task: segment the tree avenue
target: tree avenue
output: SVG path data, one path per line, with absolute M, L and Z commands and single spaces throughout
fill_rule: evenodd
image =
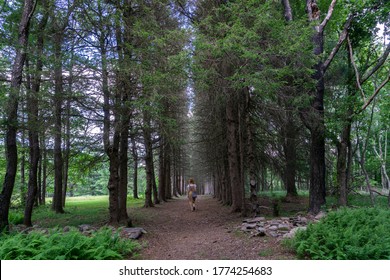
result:
M 152 207 L 186 193 L 188 178 L 194 177 L 201 194 L 209 194 L 235 212 L 249 215 L 258 214 L 263 206 L 259 198 L 263 192 L 281 190 L 285 192 L 285 200 L 293 203 L 300 193 L 308 194 L 307 212 L 317 215 L 325 206 L 327 196 L 336 196 L 339 206 L 348 206 L 350 193 L 360 192 L 368 194 L 374 206 L 377 194 L 390 197 L 388 133 L 389 129 L 389 4 L 384 0 L 284 0 L 280 1 L 132 0 L 102 0 L 94 1 L 74 0 L 10 1 L 0 0 L 0 151 L 4 156 L 0 158 L 0 179 L 3 183 L 0 198 L 0 230 L 8 229 L 10 208 L 24 207 L 23 223 L 30 228 L 33 224 L 33 209 L 50 201 L 52 210 L 59 215 L 67 211 L 67 196 L 108 195 L 107 224 L 132 226 L 132 214 L 129 210 L 128 197 L 144 200 L 143 207 Z M 27 192 L 23 185 L 28 175 Z

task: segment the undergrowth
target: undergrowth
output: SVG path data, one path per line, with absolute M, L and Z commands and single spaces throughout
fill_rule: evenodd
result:
M 316 224 L 310 224 L 306 230 L 298 232 L 295 238 L 287 242 L 296 252 L 299 258 L 304 259 L 327 260 L 334 260 L 338 259 L 347 260 L 369 260 L 390 259 L 390 211 L 377 208 L 371 208 L 349 209 L 345 208 L 334 212 L 330 212 L 326 217 Z
M 118 233 L 113 234 L 111 229 L 107 228 L 103 228 L 88 237 L 80 233 L 77 229 L 73 229 L 68 232 L 64 232 L 58 229 L 52 229 L 49 233 L 37 232 L 31 232 L 27 234 L 23 233 L 4 234 L 0 236 L 0 259 L 5 260 L 120 260 L 131 255 L 134 256 L 137 252 L 140 246 L 136 241 L 121 239 Z

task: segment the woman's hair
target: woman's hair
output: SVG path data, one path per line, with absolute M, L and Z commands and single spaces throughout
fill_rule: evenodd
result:
M 194 179 L 192 178 L 189 179 L 189 184 L 194 184 Z

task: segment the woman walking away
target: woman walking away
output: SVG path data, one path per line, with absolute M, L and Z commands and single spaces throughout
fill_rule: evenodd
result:
M 195 211 L 195 203 L 197 195 L 197 187 L 195 183 L 193 178 L 191 178 L 190 180 L 189 178 L 189 183 L 187 186 L 187 193 L 190 206 L 191 210 L 194 211 Z

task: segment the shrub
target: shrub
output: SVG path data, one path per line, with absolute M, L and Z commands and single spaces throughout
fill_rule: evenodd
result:
M 345 208 L 335 212 L 331 212 L 322 220 L 318 223 L 309 225 L 306 231 L 299 231 L 290 244 L 294 248 L 297 253 L 299 258 L 305 258 L 323 260 L 333 260 L 337 259 L 350 260 L 369 260 L 390 259 L 390 211 L 382 209 L 374 208 L 348 209 Z
M 65 233 L 57 229 L 50 232 L 49 234 L 41 232 L 34 231 L 27 234 L 20 233 L 8 235 L 4 234 L 0 237 L 0 259 L 5 260 L 105 260 L 122 259 L 127 256 L 136 252 L 140 245 L 134 241 L 121 239 L 119 233 L 113 234 L 111 229 L 105 228 L 96 232 L 90 237 L 85 236 L 75 229 Z

